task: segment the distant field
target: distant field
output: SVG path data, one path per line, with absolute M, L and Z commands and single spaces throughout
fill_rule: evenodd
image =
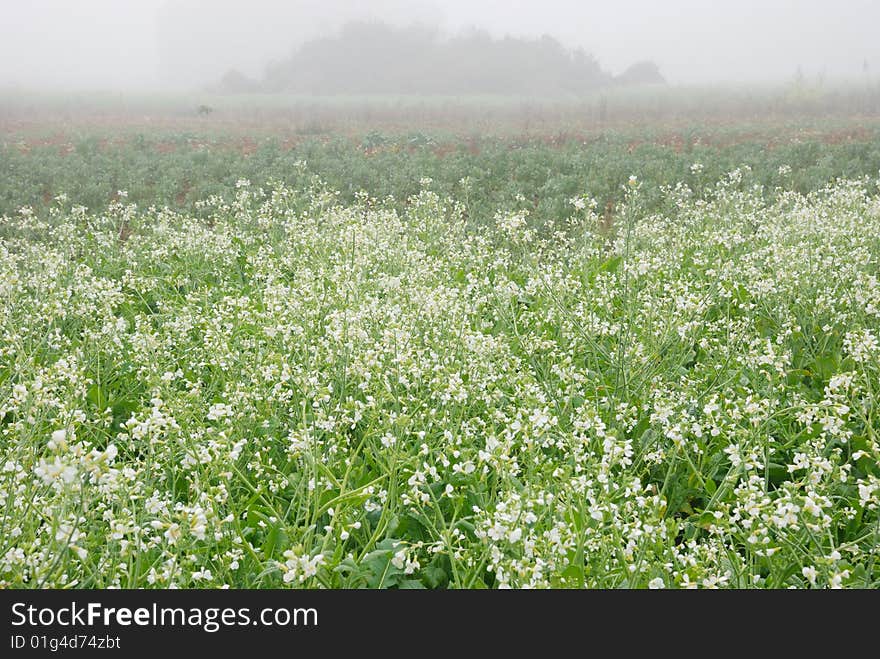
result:
M 46 93 L 0 88 L 0 126 L 6 132 L 39 132 L 65 126 L 102 132 L 137 131 L 158 127 L 205 132 L 250 132 L 255 136 L 283 133 L 313 134 L 317 133 L 350 134 L 376 130 L 393 133 L 413 131 L 502 136 L 517 134 L 603 131 L 608 129 L 687 128 L 695 124 L 726 126 L 800 123 L 814 127 L 876 119 L 880 114 L 880 80 L 868 79 L 842 84 L 800 82 L 782 86 L 722 86 L 692 87 L 656 86 L 608 89 L 588 95 L 540 98 L 509 96 L 302 96 L 279 94 L 218 95 L 205 93 Z M 206 105 L 214 111 L 207 117 L 198 114 L 197 107 Z
M 880 111 L 877 88 L 867 85 L 829 89 L 646 90 L 573 100 L 363 98 L 54 96 L 6 93 L 0 108 L 0 587 L 495 588 L 514 587 L 755 588 L 880 587 Z
M 401 203 L 420 190 L 419 180 L 429 176 L 440 194 L 466 198 L 471 218 L 490 219 L 498 208 L 520 205 L 522 195 L 537 222 L 560 216 L 572 196 L 588 191 L 610 215 L 621 199 L 622 185 L 634 171 L 647 183 L 648 204 L 657 209 L 662 203 L 661 186 L 684 182 L 699 191 L 741 164 L 750 166 L 749 179 L 772 197 L 776 188 L 809 192 L 838 177 L 872 176 L 880 167 L 880 93 L 869 85 L 814 90 L 807 88 L 646 89 L 613 91 L 593 98 L 543 100 L 507 98 L 329 97 L 169 95 L 155 96 L 108 94 L 47 95 L 6 93 L 0 97 L 0 212 L 11 212 L 23 205 L 39 208 L 63 193 L 73 202 L 97 209 L 115 199 L 118 190 L 126 190 L 132 202 L 190 210 L 209 195 L 226 194 L 240 177 L 260 186 L 273 179 L 296 187 L 315 174 L 349 201 L 361 190 L 375 197 L 392 196 Z

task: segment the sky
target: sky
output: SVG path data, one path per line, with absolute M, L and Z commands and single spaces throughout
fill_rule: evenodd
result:
M 597 57 L 602 67 L 616 74 L 638 60 L 653 59 L 670 82 L 677 84 L 705 84 L 729 82 L 770 82 L 791 79 L 799 67 L 806 76 L 859 78 L 867 61 L 871 75 L 880 75 L 880 0 L 580 0 L 81 0 L 0 0 L 0 84 L 67 89 L 197 88 L 215 80 L 231 67 L 257 77 L 269 61 L 282 59 L 304 40 L 332 32 L 348 20 L 381 20 L 399 25 L 421 22 L 439 26 L 443 32 L 452 34 L 477 26 L 497 36 L 554 36 L 568 47 L 582 47 Z

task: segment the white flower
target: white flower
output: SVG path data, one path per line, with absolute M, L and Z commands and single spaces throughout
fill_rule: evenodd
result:
M 810 584 L 815 584 L 818 576 L 818 571 L 812 566 L 802 567 L 802 575 L 808 580 Z
M 164 535 L 167 541 L 171 545 L 175 545 L 179 540 L 182 534 L 181 527 L 176 523 L 171 523 L 165 532 Z
M 404 567 L 407 556 L 406 548 L 404 548 L 396 552 L 393 556 L 391 562 L 394 567 L 401 569 Z
M 64 447 L 67 436 L 67 430 L 63 429 L 59 429 L 52 432 L 50 442 L 49 440 L 48 446 L 50 449 L 54 450 Z

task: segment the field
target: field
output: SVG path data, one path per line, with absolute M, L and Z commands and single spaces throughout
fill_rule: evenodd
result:
M 611 100 L 609 117 L 585 107 L 423 106 L 332 105 L 288 110 L 217 105 L 211 116 L 196 116 L 193 103 L 139 107 L 4 101 L 0 140 L 0 588 L 526 588 L 876 588 L 880 583 L 880 342 L 880 125 L 873 95 L 846 105 L 839 97 L 800 101 L 799 110 L 761 96 L 766 113 L 746 114 L 728 97 L 724 111 L 693 113 L 688 103 Z

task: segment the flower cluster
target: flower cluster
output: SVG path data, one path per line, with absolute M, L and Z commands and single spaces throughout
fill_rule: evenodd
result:
M 657 587 L 875 587 L 880 577 L 880 448 L 878 444 L 880 207 L 863 182 L 841 182 L 808 196 L 785 192 L 770 204 L 739 169 L 702 196 L 682 184 L 662 191 L 674 212 L 656 215 L 641 210 L 645 184 L 632 177 L 612 225 L 587 195 L 572 199 L 571 217 L 540 227 L 523 211 L 504 211 L 477 228 L 459 203 L 423 189 L 404 208 L 364 196 L 346 206 L 317 180 L 306 190 L 236 184 L 231 204 L 207 198 L 195 217 L 129 204 L 124 194 L 103 214 L 76 208 L 42 217 L 28 209 L 0 221 L 0 587 Z

